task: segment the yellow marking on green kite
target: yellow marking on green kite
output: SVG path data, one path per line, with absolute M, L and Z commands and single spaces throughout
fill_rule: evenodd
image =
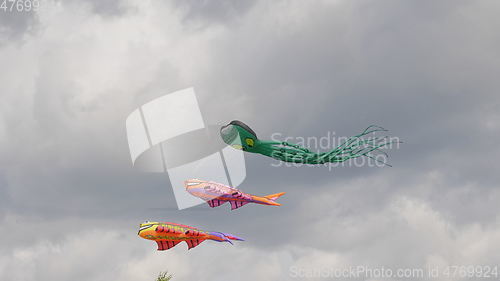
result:
M 245 141 L 247 142 L 245 143 L 251 147 L 255 146 L 254 145 L 254 140 L 250 138 L 247 138 Z

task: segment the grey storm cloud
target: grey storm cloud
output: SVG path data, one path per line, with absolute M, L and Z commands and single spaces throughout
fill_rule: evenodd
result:
M 14 9 L 12 12 L 2 11 L 2 15 L 0 17 L 0 45 L 6 44 L 8 41 L 21 39 L 24 34 L 28 32 L 32 32 L 33 27 L 35 26 L 37 21 L 36 14 L 31 12 L 21 12 Z M 10 9 L 10 3 L 6 8 Z
M 452 264 L 498 265 L 500 227 L 498 223 L 499 177 L 493 166 L 500 153 L 496 147 L 500 137 L 499 55 L 497 1 L 386 1 L 214 1 L 137 1 L 101 1 L 81 2 L 45 1 L 38 14 L 1 14 L 0 75 L 0 224 L 4 233 L 0 242 L 0 280 L 101 280 L 115 278 L 126 280 L 152 280 L 157 272 L 168 269 L 174 273 L 174 280 L 233 280 L 236 274 L 240 280 L 294 280 L 294 269 L 339 268 L 355 265 L 398 267 L 446 266 Z M 219 126 L 237 118 L 251 126 L 263 140 L 278 133 L 283 137 L 321 137 L 334 132 L 336 137 L 355 135 L 371 124 L 384 126 L 404 143 L 389 151 L 391 167 L 275 167 L 276 161 L 259 155 L 246 154 L 247 178 L 240 188 L 257 196 L 285 191 L 280 208 L 248 205 L 233 212 L 227 206 L 211 209 L 204 205 L 178 212 L 166 174 L 142 172 L 131 166 L 124 121 L 135 108 L 159 96 L 193 85 L 206 123 Z M 137 224 L 144 220 L 172 221 L 243 236 L 246 240 L 233 246 L 207 242 L 188 253 L 183 244 L 168 252 L 156 252 L 154 243 L 137 238 Z M 302 280 L 322 280 L 313 276 Z M 35 235 L 24 229 L 37 229 Z

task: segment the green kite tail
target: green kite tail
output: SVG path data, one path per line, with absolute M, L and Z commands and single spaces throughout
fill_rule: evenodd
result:
M 248 126 L 240 121 L 234 120 L 227 125 L 222 127 L 220 131 L 223 141 L 234 148 L 249 152 L 256 153 L 271 157 L 275 159 L 287 162 L 310 164 L 321 164 L 339 162 L 343 162 L 350 159 L 364 156 L 372 159 L 380 163 L 391 166 L 385 162 L 375 158 L 372 152 L 383 153 L 387 158 L 388 154 L 380 150 L 398 141 L 391 141 L 388 136 L 378 137 L 364 137 L 369 134 L 379 132 L 386 132 L 387 130 L 379 126 L 371 125 L 358 135 L 352 136 L 332 150 L 327 152 L 313 152 L 306 148 L 286 142 L 267 141 L 259 140 L 255 132 Z

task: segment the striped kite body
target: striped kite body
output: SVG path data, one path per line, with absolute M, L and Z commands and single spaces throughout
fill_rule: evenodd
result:
M 142 238 L 155 241 L 157 243 L 159 251 L 168 250 L 184 240 L 188 246 L 188 249 L 194 248 L 207 239 L 219 242 L 228 242 L 232 244 L 231 240 L 243 241 L 243 239 L 230 234 L 215 232 L 208 232 L 193 227 L 169 222 L 146 222 L 140 225 L 138 235 Z
M 217 207 L 227 202 L 231 203 L 231 211 L 249 203 L 255 203 L 265 205 L 272 205 L 277 206 L 282 205 L 274 201 L 279 197 L 286 193 L 285 192 L 263 196 L 257 196 L 245 193 L 237 189 L 219 183 L 194 179 L 185 181 L 185 185 L 186 189 L 190 194 L 206 201 L 211 208 Z

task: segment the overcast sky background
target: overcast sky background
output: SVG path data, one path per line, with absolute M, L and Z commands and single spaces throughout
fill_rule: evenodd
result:
M 394 268 L 457 265 L 500 265 L 500 196 L 498 167 L 500 135 L 500 26 L 498 1 L 406 1 L 392 0 L 340 1 L 159 1 L 42 1 L 38 13 L 0 12 L 0 280 L 62 280 L 153 280 L 159 271 L 168 270 L 174 274 L 174 280 L 324 280 L 320 278 L 292 278 L 290 267 L 299 267 L 307 270 L 365 265 Z M 140 172 L 131 166 L 124 120 L 137 107 L 157 97 L 188 87 L 195 86 L 204 119 L 211 124 L 224 124 L 236 118 L 249 124 L 263 140 L 278 132 L 284 136 L 321 137 L 332 131 L 338 136 L 351 136 L 373 123 L 384 126 L 405 143 L 389 152 L 392 168 L 360 167 L 272 167 L 273 160 L 259 155 L 246 155 L 247 177 L 240 189 L 258 195 L 287 191 L 279 208 L 251 204 L 230 213 L 228 206 L 212 209 L 207 206 L 177 211 L 167 176 Z M 233 233 L 247 239 L 233 246 L 208 241 L 188 252 L 183 244 L 165 252 L 157 252 L 155 243 L 137 237 L 138 224 L 145 220 L 174 221 L 210 230 Z

